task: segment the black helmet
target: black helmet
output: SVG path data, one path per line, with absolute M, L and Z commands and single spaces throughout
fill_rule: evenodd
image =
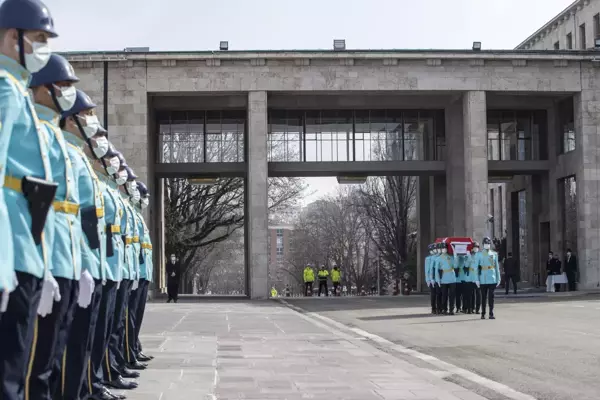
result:
M 475 241 L 473 243 L 473 247 L 481 248 L 480 247 L 480 246 L 479 242 Z
M 490 244 L 490 245 L 492 244 L 492 240 L 488 237 L 484 237 L 482 241 L 484 245 L 486 244 Z

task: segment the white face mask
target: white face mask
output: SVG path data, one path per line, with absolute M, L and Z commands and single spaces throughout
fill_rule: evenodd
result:
M 119 177 L 116 180 L 117 185 L 122 185 L 126 183 L 128 175 L 126 170 L 123 170 L 118 173 Z
M 129 192 L 132 193 L 137 191 L 137 184 L 135 180 L 134 180 L 126 183 L 126 187 Z
M 446 254 L 447 253 L 447 249 L 445 248 L 443 248 L 442 251 L 443 254 Z
M 120 167 L 120 163 L 119 158 L 115 156 L 116 157 L 113 157 L 108 160 L 108 164 L 106 168 L 106 170 L 109 175 L 113 175 L 117 173 Z
M 94 136 L 97 132 L 100 125 L 97 115 L 86 115 L 82 116 L 78 115 L 76 116 L 81 119 L 85 123 L 83 127 L 84 134 L 86 138 L 90 138 Z
M 176 257 L 173 257 L 172 255 L 171 259 L 171 263 L 175 263 L 176 261 Z
M 491 246 L 489 245 L 491 244 L 484 244 L 483 246 L 485 250 L 489 250 Z
M 59 97 L 58 93 L 56 98 L 59 105 L 62 111 L 67 111 L 71 109 L 75 103 L 76 99 L 76 90 L 75 86 L 59 87 L 53 84 L 55 91 L 61 93 Z
M 149 204 L 149 200 L 146 196 L 146 198 L 141 199 L 141 205 L 143 209 L 147 208 Z
M 473 250 L 474 254 L 475 253 L 479 252 L 479 248 L 478 247 L 474 247 Z
M 104 156 L 108 152 L 109 144 L 108 140 L 105 136 L 101 136 L 96 138 L 92 139 L 92 142 L 95 142 L 95 147 L 92 149 L 96 157 L 100 158 Z
M 139 203 L 140 199 L 140 194 L 138 190 L 134 190 L 136 191 L 130 192 L 132 193 L 131 198 L 132 202 L 135 204 Z
M 571 255 L 571 253 L 569 252 L 567 252 L 567 256 L 570 257 Z
M 33 52 L 24 54 L 25 60 L 25 66 L 28 71 L 32 73 L 36 73 L 46 66 L 52 53 L 52 52 L 48 43 L 34 42 L 24 36 L 24 41 L 31 45 Z M 15 47 L 18 53 L 20 50 L 18 44 Z

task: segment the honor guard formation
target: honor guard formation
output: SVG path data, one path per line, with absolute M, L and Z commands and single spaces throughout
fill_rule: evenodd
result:
M 435 243 L 428 245 L 429 254 L 425 259 L 425 275 L 427 284 L 430 289 L 432 314 L 443 315 L 453 315 L 457 312 L 468 314 L 481 314 L 481 319 L 485 319 L 486 313 L 486 302 L 489 306 L 489 319 L 495 319 L 494 312 L 494 291 L 501 282 L 498 255 L 495 251 L 491 249 L 492 241 L 488 236 L 482 239 L 484 249 L 480 251 L 480 244 L 469 238 L 451 238 L 437 239 Z
M 52 53 L 47 42 L 58 35 L 49 9 L 39 0 L 5 0 L 0 7 L 0 182 L 3 186 L 0 195 L 0 400 L 114 399 L 126 397 L 111 393 L 108 388 L 135 389 L 138 383 L 123 378 L 136 378 L 152 358 L 143 353 L 139 337 L 149 284 L 153 278 L 152 247 L 142 211 L 149 203 L 148 189 L 137 177 L 120 152 L 109 142 L 109 134 L 99 122 L 94 101 L 76 87 L 78 79 L 67 59 Z

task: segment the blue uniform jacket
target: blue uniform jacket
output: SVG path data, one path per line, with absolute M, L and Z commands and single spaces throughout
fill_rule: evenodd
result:
M 439 286 L 439 283 L 437 273 L 437 264 L 439 256 L 439 254 L 435 253 L 434 254 L 430 256 L 430 263 L 428 280 L 437 283 Z
M 425 259 L 425 281 L 428 282 L 432 281 L 431 276 L 431 269 L 432 255 L 428 255 Z
M 121 234 L 126 237 L 124 252 L 124 260 L 122 272 L 122 278 L 130 280 L 134 277 L 133 269 L 132 250 L 133 230 L 129 222 L 128 213 L 126 204 L 126 200 L 123 199 L 121 192 L 119 192 L 119 196 L 118 200 L 120 201 L 123 212 L 121 220 Z
M 50 138 L 40 124 L 27 90 L 30 75 L 20 64 L 4 55 L 0 55 L 0 122 L 2 122 L 0 140 L 0 168 L 3 185 L 2 193 L 3 201 L 0 197 L 0 227 L 4 235 L 0 243 L 0 285 L 11 287 L 14 274 L 12 269 L 41 278 L 50 267 L 51 250 L 53 246 L 54 226 L 54 214 L 51 208 L 46 221 L 42 242 L 41 246 L 36 246 L 31 234 L 31 217 L 28 204 L 21 190 L 22 177 L 30 176 L 52 181 L 52 175 L 49 157 Z M 12 230 L 12 244 L 6 234 Z M 7 215 L 10 222 L 6 221 Z M 37 251 L 31 251 L 37 247 Z
M 103 175 L 99 178 L 104 182 L 106 188 L 103 192 L 105 208 L 105 222 L 112 225 L 112 236 L 113 256 L 107 258 L 108 269 L 107 272 L 107 279 L 118 282 L 122 280 L 123 276 L 123 270 L 125 262 L 125 248 L 121 236 L 121 224 L 124 211 L 120 200 L 120 196 L 117 191 L 117 184 L 112 180 Z
M 481 272 L 479 275 L 479 280 L 480 284 L 498 284 L 500 281 L 500 272 L 497 253 L 492 250 L 483 250 L 479 252 L 477 258 L 478 264 L 481 268 Z
M 149 230 L 139 209 L 137 213 L 139 222 L 139 232 L 141 232 L 140 238 L 144 265 L 140 267 L 140 273 L 141 279 L 144 279 L 152 283 L 153 277 L 153 255 L 150 234 Z
M 99 280 L 105 280 L 106 239 L 104 213 L 104 200 L 99 185 L 98 179 L 89 161 L 82 148 L 86 144 L 83 140 L 68 132 L 64 132 L 65 139 L 69 142 L 68 149 L 69 155 L 71 159 L 75 175 L 76 184 L 79 190 L 80 202 L 80 210 L 90 207 L 95 207 L 98 220 L 97 231 L 100 247 L 96 249 L 91 249 L 86 235 L 82 233 L 82 240 L 84 244 L 81 251 L 82 257 L 82 268 L 89 271 L 93 278 Z
M 466 282 L 467 275 L 464 268 L 468 268 L 469 259 L 470 255 L 456 255 L 455 253 L 454 258 L 454 263 L 455 273 L 457 268 L 458 270 L 458 277 L 456 278 L 457 282 L 458 283 L 462 282 Z
M 51 259 L 50 270 L 54 276 L 72 280 L 79 280 L 81 272 L 81 243 L 80 238 L 81 232 L 79 216 L 79 195 L 75 180 L 66 142 L 58 125 L 59 116 L 55 111 L 36 103 L 35 108 L 43 127 L 52 139 L 49 156 L 53 174 L 53 179 L 58 185 L 53 206 L 55 213 L 54 226 L 55 230 L 54 245 L 51 251 Z
M 468 273 L 465 277 L 465 282 L 469 282 L 472 283 L 478 281 L 478 261 L 477 257 L 479 253 L 472 253 L 474 254 L 469 254 L 467 259 L 466 266 L 469 268 Z
M 131 277 L 132 280 L 139 280 L 139 271 L 140 267 L 139 262 L 140 246 L 138 229 L 135 216 L 135 211 L 129 200 L 125 199 L 124 201 L 126 205 L 128 223 L 131 228 L 130 232 L 132 244 L 129 251 L 130 251 L 131 266 L 130 270 L 132 274 Z
M 439 254 L 436 267 L 436 282 L 439 282 L 441 284 L 447 284 L 456 283 L 456 279 L 454 271 L 454 262 L 453 257 L 447 254 Z

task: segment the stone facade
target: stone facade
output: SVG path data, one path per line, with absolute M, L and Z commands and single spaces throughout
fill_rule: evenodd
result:
M 559 50 L 585 50 L 594 48 L 595 39 L 600 35 L 600 0 L 577 0 L 519 45 L 516 49 L 529 50 L 557 50 L 556 43 Z
M 592 61 L 594 54 L 545 54 L 507 51 L 455 52 L 446 51 L 326 52 L 119 53 L 75 53 L 67 54 L 82 81 L 78 85 L 97 102 L 101 121 L 106 101 L 110 138 L 142 180 L 147 181 L 154 199 L 150 212 L 150 225 L 158 247 L 161 239 L 160 186 L 154 176 L 156 130 L 155 109 L 194 109 L 194 104 L 244 105 L 248 114 L 247 169 L 247 260 L 250 295 L 255 299 L 268 296 L 267 207 L 267 109 L 272 104 L 295 104 L 302 107 L 338 106 L 342 108 L 424 108 L 445 110 L 447 154 L 445 176 L 421 177 L 419 205 L 428 211 L 419 213 L 422 223 L 419 236 L 423 245 L 437 236 L 473 234 L 478 240 L 487 233 L 488 181 L 486 110 L 492 108 L 523 109 L 546 109 L 548 113 L 548 170 L 532 179 L 515 178 L 506 193 L 507 201 L 520 184 L 528 190 L 532 206 L 537 212 L 531 214 L 531 232 L 535 232 L 541 222 L 550 221 L 553 248 L 561 249 L 556 181 L 566 176 L 577 175 L 579 253 L 582 270 L 582 282 L 585 287 L 595 287 L 599 281 L 598 267 L 600 260 L 600 162 L 597 142 L 600 107 L 598 69 Z M 575 93 L 577 148 L 574 154 L 557 155 L 554 147 L 557 131 L 555 103 Z M 539 249 L 539 237 L 532 233 L 532 249 Z M 156 265 L 162 265 L 160 251 L 156 251 Z M 109 73 L 105 90 L 104 68 Z

